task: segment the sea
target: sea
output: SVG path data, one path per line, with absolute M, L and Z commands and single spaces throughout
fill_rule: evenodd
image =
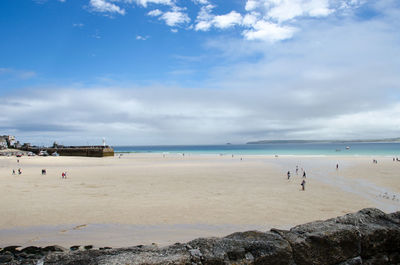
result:
M 323 143 L 320 142 L 316 143 L 279 143 L 257 144 L 235 144 L 213 145 L 165 145 L 143 146 L 114 146 L 115 153 L 162 153 L 166 154 L 170 153 L 197 154 L 246 155 L 320 155 L 333 156 L 337 155 L 360 156 L 385 156 L 400 157 L 400 142 L 394 142 L 390 143 L 386 142 L 342 142 L 329 142 Z

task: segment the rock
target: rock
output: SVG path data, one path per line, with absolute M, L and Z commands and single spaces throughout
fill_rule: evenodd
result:
M 10 262 L 14 259 L 14 255 L 10 252 L 8 251 L 4 251 L 3 253 L 3 250 L 0 254 L 0 264 L 4 264 L 8 262 Z
M 9 252 L 11 252 L 13 254 L 17 253 L 20 251 L 16 249 L 22 247 L 20 246 L 9 246 L 4 248 L 0 251 L 0 253 Z
M 384 250 L 388 253 L 398 253 L 400 249 L 400 212 L 394 213 L 388 215 L 378 209 L 366 208 L 354 214 L 350 214 L 340 217 L 334 219 L 336 222 L 344 224 L 352 224 L 357 228 L 361 236 L 361 256 L 364 260 L 379 254 Z
M 79 249 L 81 247 L 78 245 L 73 245 L 75 246 L 71 246 L 70 249 L 71 251 L 75 251 Z
M 337 264 L 348 260 L 361 254 L 361 246 L 360 242 L 361 238 L 359 232 L 355 226 L 337 223 L 331 220 L 326 221 L 318 221 L 294 227 L 287 232 L 283 232 L 282 235 L 290 244 L 293 250 L 293 255 L 296 265 L 309 265 L 313 264 L 318 265 L 324 265 Z
M 43 248 L 42 251 L 45 252 L 63 252 L 68 250 L 60 246 L 56 245 L 51 245 L 53 246 L 48 246 Z
M 257 264 L 272 264 L 276 265 L 285 264 L 294 264 L 292 257 L 291 248 L 287 241 L 277 234 L 269 232 L 265 233 L 254 231 L 248 231 L 250 232 L 236 233 L 232 234 L 224 238 L 198 239 L 189 242 L 190 246 L 201 254 L 200 259 L 201 257 L 202 264 L 249 264 L 253 262 Z
M 29 247 L 24 248 L 20 251 L 27 254 L 42 254 L 43 252 L 42 253 L 42 248 L 33 246 L 29 246 Z
M 337 265 L 362 265 L 363 263 L 361 257 L 355 257 L 355 258 L 348 260 Z
M 93 248 L 93 245 L 88 245 L 84 246 L 85 251 L 86 250 L 89 250 Z

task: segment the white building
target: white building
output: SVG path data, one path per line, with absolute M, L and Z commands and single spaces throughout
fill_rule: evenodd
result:
M 0 137 L 0 149 L 4 149 L 8 148 L 8 146 L 7 139 L 5 137 L 1 136 Z

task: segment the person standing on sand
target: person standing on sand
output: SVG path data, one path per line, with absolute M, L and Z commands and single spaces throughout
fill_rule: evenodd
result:
M 290 171 L 288 171 L 287 174 L 287 178 L 289 181 L 290 177 Z
M 298 165 L 296 165 L 296 175 L 298 175 Z
M 340 165 L 336 164 L 336 170 L 338 170 L 339 166 Z
M 305 186 L 306 182 L 303 178 L 302 184 L 301 182 L 302 190 L 303 191 L 305 191 Z
M 303 178 L 306 178 L 306 173 L 307 172 L 303 171 Z
M 64 179 L 65 175 L 64 171 L 63 173 L 62 171 L 62 179 Z
M 22 174 L 22 170 L 19 168 L 18 170 L 18 174 L 21 175 Z
M 16 173 L 14 168 L 12 171 L 12 175 L 15 175 Z

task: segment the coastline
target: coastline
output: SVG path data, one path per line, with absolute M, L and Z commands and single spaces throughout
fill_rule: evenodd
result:
M 399 181 L 396 177 L 400 164 L 387 157 L 377 157 L 379 164 L 372 164 L 370 157 L 278 156 L 243 155 L 241 161 L 239 156 L 201 155 L 151 154 L 133 154 L 104 158 L 64 157 L 20 157 L 20 165 L 23 169 L 22 176 L 11 176 L 10 169 L 16 165 L 16 157 L 0 157 L 0 172 L 1 192 L 8 195 L 0 204 L 0 210 L 7 216 L 0 223 L 1 246 L 10 245 L 12 238 L 16 239 L 15 244 L 46 245 L 50 242 L 68 245 L 79 238 L 90 244 L 106 246 L 110 235 L 127 235 L 114 245 L 125 246 L 146 243 L 169 244 L 173 241 L 180 242 L 204 236 L 223 236 L 232 232 L 256 229 L 265 231 L 272 227 L 283 229 L 301 223 L 330 218 L 369 207 L 378 207 L 388 213 L 400 209 L 400 203 L 382 197 L 385 191 L 391 195 L 400 193 Z M 307 170 L 307 185 L 305 193 L 300 190 L 301 177 L 294 175 L 291 181 L 286 181 L 286 173 L 289 168 L 293 173 L 296 163 Z M 43 166 L 49 170 L 47 176 L 40 176 L 40 170 Z M 68 178 L 62 181 L 60 173 L 68 170 Z M 334 168 L 336 162 L 341 165 L 338 173 Z

